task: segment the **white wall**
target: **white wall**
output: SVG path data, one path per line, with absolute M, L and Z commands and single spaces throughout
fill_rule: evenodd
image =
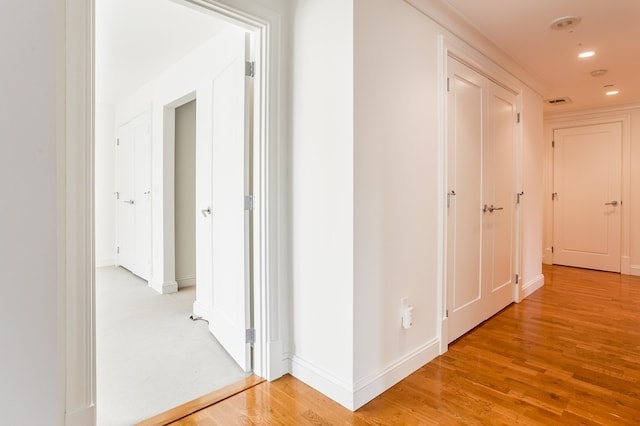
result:
M 56 48 L 56 3 L 13 2 L 4 5 L 0 18 L 0 49 L 4 66 L 0 71 L 2 82 L 0 101 L 0 188 L 3 199 L 0 211 L 0 263 L 2 292 L 0 306 L 0 424 L 50 425 L 61 423 L 63 412 L 58 344 L 59 340 L 59 308 L 57 254 L 58 189 L 56 133 L 59 129 L 56 122 L 58 111 Z
M 195 173 L 196 143 L 196 100 L 176 108 L 175 115 L 175 242 L 176 246 L 175 257 L 176 278 L 179 288 L 195 284 L 196 268 L 196 240 L 195 236 L 196 226 L 196 203 L 195 190 L 196 186 Z
M 114 106 L 105 104 L 96 104 L 95 115 L 95 153 L 94 182 L 95 190 L 94 194 L 95 200 L 95 247 L 96 267 L 114 265 L 115 261 L 115 207 L 114 203 L 115 179 L 115 143 L 116 139 L 115 130 L 115 111 Z
M 292 7 L 292 110 L 291 197 L 292 202 L 291 225 L 292 280 L 291 297 L 291 353 L 293 374 L 347 406 L 352 405 L 350 401 L 353 375 L 353 65 L 353 15 L 352 0 L 297 0 Z
M 439 243 L 438 236 L 439 178 L 442 168 L 439 161 L 438 50 L 438 36 L 441 32 L 437 25 L 406 3 L 381 0 L 356 0 L 354 29 L 355 123 L 354 282 L 355 347 L 354 362 L 354 387 L 357 407 L 438 355 L 439 347 L 438 297 Z M 407 297 L 414 308 L 413 327 L 407 331 L 401 327 L 401 297 Z
M 436 356 L 440 349 L 440 329 L 442 286 L 442 159 L 442 110 L 439 101 L 443 92 L 441 36 L 458 47 L 495 78 L 504 79 L 522 93 L 524 122 L 522 128 L 522 186 L 530 197 L 523 205 L 522 250 L 525 258 L 521 267 L 530 292 L 543 284 L 541 272 L 541 203 L 542 128 L 541 97 L 508 71 L 524 75 L 507 57 L 485 55 L 469 46 L 477 45 L 484 52 L 495 52 L 488 43 L 453 18 L 446 29 L 404 1 L 354 0 L 353 23 L 342 21 L 349 13 L 339 9 L 336 1 L 299 1 L 293 7 L 292 200 L 292 373 L 346 406 L 354 410 Z M 414 325 L 409 331 L 400 328 L 400 299 L 406 296 L 414 307 Z M 324 24 L 332 15 L 342 17 L 329 32 Z M 458 25 L 466 30 L 464 42 L 451 32 Z M 353 135 L 337 132 L 349 128 L 348 120 L 353 120 Z M 342 31 L 343 42 L 333 40 Z M 353 82 L 347 74 L 352 63 Z M 418 2 L 427 9 L 431 1 Z M 353 104 L 348 101 L 353 84 Z M 346 42 L 353 33 L 353 46 Z
M 592 124 L 619 121 L 623 123 L 622 177 L 623 183 L 622 228 L 621 232 L 622 250 L 622 274 L 640 275 L 640 166 L 640 105 L 631 105 L 624 107 L 589 110 L 576 113 L 555 114 L 551 113 L 545 114 L 544 131 L 544 155 L 545 186 L 544 235 L 543 246 L 545 263 L 552 263 L 551 247 L 553 243 L 553 205 L 549 196 L 553 191 L 553 152 L 551 146 L 554 128 L 571 127 Z

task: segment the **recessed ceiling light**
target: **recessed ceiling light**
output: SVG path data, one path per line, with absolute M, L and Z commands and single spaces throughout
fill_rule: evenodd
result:
M 577 56 L 580 58 L 587 58 L 592 57 L 596 54 L 595 53 L 594 51 L 584 51 L 586 52 L 582 52 Z
M 555 19 L 550 24 L 550 28 L 557 30 L 566 30 L 574 27 L 580 23 L 581 18 L 577 16 L 566 16 Z
M 613 89 L 609 89 L 611 90 L 607 90 L 606 93 L 607 96 L 611 96 L 619 94 L 619 90 Z M 607 87 L 606 85 L 605 88 Z

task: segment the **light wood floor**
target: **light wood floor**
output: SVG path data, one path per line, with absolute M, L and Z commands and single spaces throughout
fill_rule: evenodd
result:
M 640 277 L 635 277 L 554 266 L 544 268 L 546 285 L 520 304 L 514 304 L 452 344 L 448 351 L 354 413 L 340 406 L 290 376 L 269 383 L 265 382 L 178 421 L 173 425 L 231 425 L 236 424 L 313 425 L 394 425 L 465 424 L 514 425 L 519 424 L 542 425 L 640 425 Z

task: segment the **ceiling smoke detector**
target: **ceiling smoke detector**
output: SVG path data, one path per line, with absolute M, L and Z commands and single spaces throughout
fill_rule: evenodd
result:
M 582 18 L 577 16 L 565 16 L 556 19 L 551 22 L 550 25 L 551 28 L 557 30 L 567 30 L 572 28 L 576 26 L 580 23 Z
M 607 72 L 607 70 L 605 69 L 597 69 L 592 71 L 591 71 L 590 75 L 593 77 L 599 77 L 604 76 Z
M 553 106 L 563 105 L 566 104 L 571 103 L 571 99 L 568 97 L 558 97 L 560 98 L 556 98 L 545 100 L 546 103 Z

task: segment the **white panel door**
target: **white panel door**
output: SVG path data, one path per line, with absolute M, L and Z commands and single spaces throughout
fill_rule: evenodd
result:
M 247 115 L 250 79 L 245 76 L 245 55 L 244 44 L 238 43 L 237 54 L 221 72 L 213 78 L 212 91 L 211 199 L 211 227 L 212 279 L 212 308 L 209 328 L 212 333 L 245 372 L 251 370 L 251 347 L 246 338 L 246 330 L 250 328 L 250 276 L 249 263 L 250 244 L 249 211 L 245 210 L 245 195 L 249 193 L 249 135 L 247 128 L 249 115 Z
M 554 264 L 617 272 L 621 271 L 621 169 L 622 125 L 620 122 L 554 130 L 554 209 L 553 260 Z
M 516 196 L 516 172 L 517 112 L 517 98 L 515 94 L 493 83 L 489 83 L 489 103 L 486 118 L 489 134 L 483 148 L 483 236 L 482 263 L 483 303 L 485 307 L 485 319 L 495 314 L 513 301 L 515 272 L 514 272 Z
M 447 223 L 447 290 L 449 322 L 449 341 L 454 340 L 472 328 L 484 319 L 484 308 L 482 302 L 482 289 L 481 262 L 483 214 L 482 209 L 482 193 L 483 147 L 485 140 L 483 121 L 483 113 L 486 95 L 485 82 L 483 77 L 453 59 L 448 60 L 449 85 L 448 100 L 448 136 L 447 159 L 448 168 Z
M 492 82 L 482 75 L 449 57 L 448 64 L 449 81 L 447 121 L 448 136 L 447 147 L 447 247 L 446 270 L 448 323 L 448 342 L 453 341 L 512 302 L 514 293 L 514 279 L 516 175 L 515 163 L 517 136 L 517 96 Z
M 148 280 L 150 271 L 151 232 L 150 215 L 151 160 L 150 155 L 150 136 L 149 115 L 145 113 L 121 126 L 118 131 L 117 158 L 117 197 L 116 201 L 118 222 L 117 231 L 117 261 L 118 265 L 126 268 L 136 275 Z

